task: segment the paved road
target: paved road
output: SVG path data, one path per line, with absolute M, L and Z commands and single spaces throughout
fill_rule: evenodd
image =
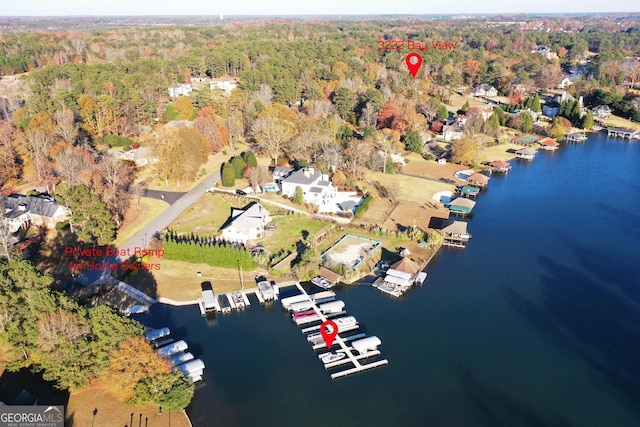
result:
M 155 190 L 145 190 L 144 196 L 160 200 L 163 200 L 172 205 L 187 193 L 183 192 L 171 192 Z

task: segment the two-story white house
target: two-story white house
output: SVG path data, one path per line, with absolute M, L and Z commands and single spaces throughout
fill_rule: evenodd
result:
M 239 83 L 236 78 L 228 77 L 222 77 L 220 78 L 213 78 L 210 83 L 208 87 L 212 90 L 221 90 L 228 94 L 230 94 L 232 90 L 238 87 Z
M 282 194 L 291 197 L 294 195 L 297 187 L 302 189 L 304 196 L 304 202 L 314 204 L 319 206 L 321 211 L 333 211 L 337 201 L 338 189 L 331 184 L 328 175 L 315 170 L 313 167 L 306 167 L 293 172 L 281 181 Z
M 271 220 L 269 213 L 260 203 L 255 203 L 244 209 L 233 209 L 230 217 L 226 224 L 221 228 L 223 240 L 233 243 L 241 243 L 246 245 L 249 241 L 264 237 L 265 227 Z
M 486 84 L 483 83 L 475 87 L 471 90 L 471 95 L 474 96 L 478 97 L 479 96 L 496 97 L 498 93 L 496 88 L 490 85 Z
M 193 86 L 190 84 L 179 84 L 168 88 L 169 96 L 172 98 L 176 98 L 182 96 L 189 96 L 190 94 L 193 90 Z

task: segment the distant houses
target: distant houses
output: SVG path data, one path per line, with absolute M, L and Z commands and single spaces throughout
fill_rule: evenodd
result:
M 26 228 L 30 226 L 43 226 L 50 229 L 55 227 L 56 223 L 66 221 L 70 213 L 66 207 L 58 204 L 51 198 L 17 195 L 19 194 L 13 194 L 9 196 L 0 196 L 0 205 L 4 210 L 2 220 L 8 225 L 11 232 L 15 232 L 22 228 Z
M 177 98 L 181 96 L 189 96 L 190 94 L 193 90 L 193 85 L 189 84 L 180 84 L 168 88 L 170 98 Z
M 499 94 L 498 93 L 496 88 L 490 85 L 486 84 L 483 83 L 475 87 L 471 90 L 471 95 L 476 97 L 483 96 L 491 97 L 495 97 Z
M 565 89 L 572 85 L 573 83 L 573 81 L 568 77 L 566 76 L 565 75 L 557 85 L 557 88 L 560 89 Z
M 265 227 L 271 220 L 269 213 L 263 206 L 258 203 L 254 203 L 244 209 L 233 209 L 230 217 L 226 224 L 221 228 L 223 240 L 232 243 L 241 243 L 246 245 L 249 241 L 264 237 Z

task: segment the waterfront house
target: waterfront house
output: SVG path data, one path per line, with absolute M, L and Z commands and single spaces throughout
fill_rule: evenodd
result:
M 53 198 L 45 197 L 26 196 L 17 194 L 13 194 L 8 196 L 0 196 L 0 205 L 4 210 L 2 221 L 8 225 L 9 229 L 12 233 L 30 226 L 42 226 L 50 229 L 55 227 L 56 223 L 66 221 L 70 214 L 69 210 L 65 207 L 56 203 Z
M 490 165 L 492 173 L 507 173 L 510 171 L 511 167 L 510 163 L 509 163 L 505 161 L 499 160 L 491 163 Z
M 490 85 L 482 83 L 471 90 L 471 95 L 478 97 L 479 96 L 493 97 L 497 96 L 497 89 L 494 87 Z
M 594 117 L 600 118 L 602 119 L 606 119 L 610 116 L 612 112 L 610 107 L 607 105 L 599 105 L 593 108 L 593 113 Z
M 222 237 L 225 241 L 233 243 L 241 243 L 246 245 L 250 241 L 263 237 L 265 232 L 265 227 L 271 220 L 269 213 L 263 206 L 258 203 L 254 203 L 244 209 L 233 209 L 230 217 L 226 224 L 222 226 Z
M 483 189 L 488 185 L 489 177 L 483 174 L 479 173 L 474 173 L 474 174 L 470 176 L 467 180 L 467 181 L 469 185 L 477 187 Z
M 515 152 L 516 158 L 528 160 L 532 160 L 535 157 L 536 151 L 535 149 L 529 147 L 525 147 Z
M 574 83 L 573 82 L 568 76 L 564 76 L 561 80 L 557 85 L 557 88 L 560 89 L 565 89 L 572 85 Z

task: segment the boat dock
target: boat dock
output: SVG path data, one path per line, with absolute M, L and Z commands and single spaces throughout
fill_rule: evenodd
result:
M 188 352 L 188 344 L 183 340 L 175 341 L 169 337 L 170 333 L 170 329 L 165 327 L 160 329 L 149 329 L 144 337 L 155 350 L 157 355 L 168 361 L 174 371 L 180 371 L 194 383 L 201 381 L 205 365 L 201 359 L 195 359 L 192 353 Z
M 336 379 L 388 364 L 388 359 L 377 360 L 367 363 L 366 360 L 381 355 L 377 347 L 382 342 L 376 337 L 366 337 L 366 333 L 358 333 L 354 335 L 344 336 L 342 334 L 361 328 L 355 318 L 349 316 L 343 317 L 348 313 L 340 308 L 345 304 L 338 300 L 328 304 L 319 303 L 320 300 L 335 300 L 335 293 L 321 292 L 317 294 L 308 294 L 298 282 L 294 282 L 300 294 L 282 300 L 283 308 L 292 311 L 297 307 L 309 311 L 313 310 L 315 314 L 311 313 L 309 317 L 297 319 L 292 315 L 294 322 L 301 326 L 315 322 L 315 325 L 302 328 L 301 332 L 306 335 L 314 351 L 327 348 L 323 338 L 318 335 L 322 323 L 330 319 L 335 321 L 338 325 L 338 332 L 328 352 L 319 353 L 318 357 L 324 365 L 325 369 L 333 371 L 330 378 Z

